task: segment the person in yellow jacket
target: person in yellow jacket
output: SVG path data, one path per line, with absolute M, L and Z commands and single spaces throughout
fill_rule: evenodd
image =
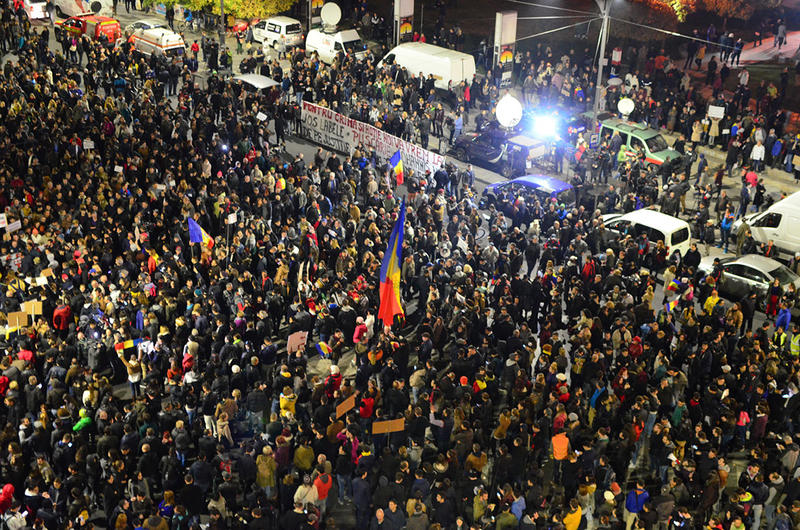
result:
M 703 307 L 706 313 L 710 315 L 720 299 L 720 298 L 716 289 L 714 289 L 704 303 Z
M 262 450 L 262 454 L 258 456 L 256 460 L 257 474 L 256 482 L 258 486 L 264 488 L 267 498 L 270 499 L 273 497 L 273 490 L 275 487 L 275 475 L 277 464 L 273 455 L 273 449 L 267 445 Z
M 579 528 L 582 517 L 582 510 L 577 500 L 576 499 L 572 499 L 569 504 L 569 512 L 564 517 L 562 522 L 566 530 L 576 530 Z
M 285 386 L 281 394 L 279 400 L 281 417 L 294 416 L 296 411 L 296 406 L 297 398 L 290 386 Z

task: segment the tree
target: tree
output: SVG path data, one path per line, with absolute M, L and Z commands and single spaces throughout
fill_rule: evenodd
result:
M 225 0 L 225 5 L 226 13 L 229 9 L 238 18 L 246 19 L 261 18 L 265 18 L 290 9 L 297 0 Z M 203 0 L 194 0 L 198 2 Z
M 782 0 L 705 0 L 705 6 L 708 11 L 716 14 L 726 20 L 729 18 L 738 18 L 743 20 L 747 20 L 752 16 L 756 9 L 768 9 L 776 7 L 780 5 Z
M 298 0 L 224 0 L 226 14 L 239 18 L 248 20 L 256 18 L 266 18 L 289 9 Z M 142 0 L 144 6 L 151 6 L 159 4 L 163 4 L 168 7 L 178 4 L 195 12 L 205 10 L 220 15 L 220 9 L 219 0 Z

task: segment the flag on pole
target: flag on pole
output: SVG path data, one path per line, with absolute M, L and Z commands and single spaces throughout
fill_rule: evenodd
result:
M 391 326 L 395 315 L 404 313 L 401 303 L 400 290 L 400 283 L 405 216 L 405 199 L 403 199 L 397 220 L 390 236 L 386 252 L 383 259 L 380 274 L 380 304 L 378 316 L 387 326 Z
M 404 172 L 402 158 L 399 150 L 397 150 L 391 158 L 389 162 L 392 168 L 396 178 L 397 185 L 403 184 L 404 180 Z
M 188 225 L 190 240 L 193 243 L 200 243 L 209 248 L 212 248 L 214 244 L 214 239 L 208 235 L 208 234 L 193 218 L 188 218 Z
M 677 307 L 679 303 L 679 299 L 675 299 L 674 301 L 668 302 L 664 304 L 664 308 L 667 313 L 671 312 L 671 311 Z

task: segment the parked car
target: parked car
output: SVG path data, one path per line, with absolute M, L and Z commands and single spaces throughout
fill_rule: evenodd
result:
M 125 32 L 127 35 L 131 35 L 137 30 L 145 30 L 159 28 L 164 28 L 167 26 L 160 21 L 153 19 L 141 19 L 133 22 L 129 24 L 125 27 Z
M 657 168 L 664 164 L 680 157 L 680 153 L 668 146 L 665 139 L 657 130 L 635 123 L 616 118 L 611 118 L 601 121 L 600 137 L 611 136 L 614 132 L 618 132 L 622 140 L 621 149 L 630 156 L 636 156 L 638 151 L 643 152 L 646 164 Z
M 760 244 L 767 244 L 771 239 L 778 252 L 777 258 L 787 262 L 793 258 L 796 252 L 800 252 L 800 231 L 794 232 L 800 224 L 800 192 L 796 192 L 771 205 L 763 212 L 748 214 L 734 222 L 732 233 L 737 233 L 742 222 L 747 222 L 755 241 Z
M 690 249 L 691 240 L 690 227 L 686 221 L 671 216 L 652 209 L 640 209 L 627 213 L 612 213 L 603 215 L 602 219 L 607 232 L 607 239 L 617 237 L 621 235 L 629 235 L 636 237 L 643 233 L 647 234 L 648 241 L 653 245 L 662 240 L 670 256 L 676 251 L 683 255 Z
M 534 161 L 547 155 L 548 147 L 544 141 L 521 135 L 517 135 L 508 137 L 502 129 L 496 128 L 489 128 L 479 133 L 469 133 L 463 134 L 457 138 L 451 151 L 456 158 L 465 162 L 472 162 L 488 169 L 497 171 L 507 178 L 525 174 L 532 165 Z
M 800 277 L 784 265 L 774 259 L 756 254 L 748 254 L 738 258 L 734 256 L 708 256 L 703 258 L 698 268 L 704 273 L 709 274 L 713 271 L 715 258 L 719 258 L 722 269 L 722 274 L 717 285 L 717 290 L 720 296 L 729 300 L 738 301 L 750 294 L 753 290 L 758 294 L 757 299 L 760 305 L 759 309 L 764 310 L 766 306 L 767 294 L 770 284 L 777 278 L 784 289 L 790 284 L 794 285 L 796 289 L 800 289 Z M 800 311 L 795 306 L 791 312 L 797 315 Z
M 521 197 L 526 203 L 532 205 L 537 200 L 543 205 L 553 200 L 571 209 L 575 204 L 575 193 L 572 185 L 556 178 L 543 175 L 532 174 L 506 181 L 490 184 L 483 191 L 487 206 L 493 204 L 499 209 L 505 211 L 505 205 L 509 205 Z
M 284 16 L 275 16 L 268 19 L 258 21 L 250 26 L 253 41 L 263 43 L 263 47 L 269 47 L 274 48 L 280 51 L 284 51 L 295 46 L 302 46 L 305 38 L 300 20 Z

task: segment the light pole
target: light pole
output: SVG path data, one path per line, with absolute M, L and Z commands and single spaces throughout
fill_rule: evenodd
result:
M 220 0 L 221 21 L 220 26 L 219 36 L 220 46 L 220 53 L 222 52 L 222 48 L 225 42 L 225 34 L 226 30 L 224 0 Z
M 601 11 L 602 19 L 600 34 L 600 44 L 598 68 L 592 117 L 593 119 L 593 127 L 596 128 L 598 121 L 597 119 L 600 101 L 603 71 L 603 63 L 605 59 L 605 52 L 608 36 L 609 20 L 611 0 L 595 0 Z

